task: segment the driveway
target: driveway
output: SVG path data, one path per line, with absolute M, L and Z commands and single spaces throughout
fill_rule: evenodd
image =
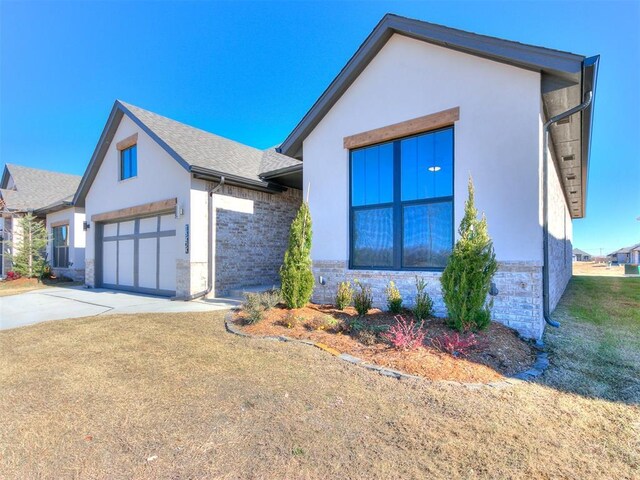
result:
M 0 298 L 0 330 L 8 329 L 53 320 L 111 314 L 146 313 L 201 312 L 229 309 L 240 303 L 234 299 L 211 299 L 186 302 L 182 301 L 172 301 L 166 298 L 102 289 L 87 289 L 79 285 L 78 287 L 48 288 Z

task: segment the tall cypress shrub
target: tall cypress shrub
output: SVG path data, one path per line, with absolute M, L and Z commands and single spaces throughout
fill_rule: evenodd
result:
M 41 278 L 43 275 L 47 266 L 46 252 L 46 248 L 48 241 L 48 235 L 44 223 L 29 213 L 18 221 L 21 232 L 20 239 L 15 239 L 11 244 L 15 252 L 11 258 L 14 271 L 25 277 L 34 277 Z
M 491 287 L 491 280 L 497 269 L 497 265 L 492 241 L 488 234 L 487 223 L 484 215 L 478 221 L 478 213 L 474 203 L 474 186 L 470 176 L 468 186 L 468 198 L 465 204 L 465 213 L 458 230 L 460 237 L 456 243 L 441 278 L 443 298 L 448 311 L 448 325 L 460 331 L 479 330 L 488 326 L 490 322 L 490 309 L 493 300 L 487 302 L 487 296 Z
M 314 278 L 311 267 L 311 259 L 310 255 L 312 234 L 311 217 L 308 204 L 303 202 L 296 216 L 291 224 L 288 247 L 284 257 L 284 262 L 280 269 L 281 287 L 282 298 L 288 308 L 300 308 L 304 306 L 310 301 L 314 286 Z

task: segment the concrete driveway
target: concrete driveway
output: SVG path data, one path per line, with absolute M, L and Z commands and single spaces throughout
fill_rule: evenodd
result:
M 116 314 L 147 313 L 197 312 L 227 309 L 238 305 L 240 301 L 229 299 L 211 299 L 186 302 L 182 301 L 171 301 L 165 298 L 103 289 L 89 289 L 80 286 L 76 287 L 56 287 L 37 290 L 0 298 L 0 330 L 14 328 L 46 321 L 99 315 Z

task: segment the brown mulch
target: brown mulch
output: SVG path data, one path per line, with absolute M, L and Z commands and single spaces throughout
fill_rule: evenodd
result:
M 233 320 L 248 334 L 263 336 L 285 335 L 294 338 L 312 340 L 375 364 L 433 380 L 445 380 L 486 383 L 503 379 L 507 376 L 527 370 L 536 360 L 535 350 L 528 344 L 520 339 L 515 331 L 494 321 L 486 330 L 476 333 L 477 345 L 471 347 L 464 357 L 456 357 L 435 349 L 431 343 L 431 339 L 454 332 L 444 324 L 444 319 L 433 318 L 423 323 L 427 333 L 423 347 L 412 351 L 398 351 L 379 338 L 374 345 L 365 345 L 340 328 L 325 330 L 314 330 L 309 328 L 308 321 L 321 314 L 330 315 L 341 321 L 341 326 L 358 316 L 352 306 L 340 311 L 330 305 L 310 304 L 303 308 L 290 311 L 279 306 L 266 312 L 263 320 L 255 324 L 246 324 L 244 312 L 240 311 Z M 363 318 L 363 323 L 372 327 L 395 324 L 394 314 L 373 309 Z M 283 325 L 283 319 L 290 312 L 301 320 L 292 328 Z M 405 316 L 412 318 L 410 312 L 404 312 Z

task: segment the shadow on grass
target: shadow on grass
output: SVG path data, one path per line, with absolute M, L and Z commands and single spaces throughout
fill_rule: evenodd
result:
M 553 316 L 562 326 L 558 329 L 548 328 L 545 333 L 545 342 L 550 351 L 551 365 L 541 382 L 557 389 L 589 397 L 630 404 L 640 403 L 640 278 L 589 277 L 573 277 Z

